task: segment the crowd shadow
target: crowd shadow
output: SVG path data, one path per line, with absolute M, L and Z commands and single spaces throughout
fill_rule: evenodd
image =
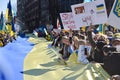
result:
M 55 54 L 50 57 L 51 58 L 57 57 L 56 56 L 56 54 Z
M 46 73 L 50 71 L 53 71 L 55 69 L 29 69 L 31 70 L 27 70 L 22 72 L 21 73 L 34 76 L 39 76 Z
M 49 62 L 45 64 L 40 64 L 41 66 L 46 67 L 51 67 L 56 65 L 58 63 L 54 62 Z
M 73 72 L 63 77 L 63 79 L 62 80 L 76 80 L 77 78 L 83 75 L 84 72 L 86 72 L 87 70 L 90 70 L 92 68 L 88 65 L 79 64 L 78 66 L 74 66 L 74 67 L 68 67 L 68 69 L 64 69 L 64 70 L 69 70 L 74 72 Z M 83 69 L 82 71 L 79 71 L 80 69 Z M 80 72 L 80 73 L 77 73 L 77 72 Z M 85 68 L 83 69 L 84 66 Z M 78 66 L 79 66 L 79 67 Z M 77 73 L 77 74 L 76 74 Z
M 47 55 L 52 54 L 53 53 L 54 55 L 53 51 L 49 50 L 48 49 Z

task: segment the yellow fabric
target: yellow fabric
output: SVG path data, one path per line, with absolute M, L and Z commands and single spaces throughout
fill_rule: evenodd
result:
M 9 31 L 11 37 L 12 35 L 13 37 L 14 33 L 12 30 L 12 25 L 6 25 L 6 29 L 8 33 Z
M 84 25 L 81 29 L 84 31 L 86 31 L 86 27 Z
M 104 8 L 104 6 L 97 8 L 97 10 L 103 10 Z
M 7 32 L 11 32 L 12 30 L 12 26 L 10 25 L 6 25 L 6 28 Z
M 3 45 L 3 44 L 0 40 L 0 47 L 4 46 Z
M 0 32 L 1 34 L 5 34 L 5 33 L 2 29 Z
M 6 10 L 6 14 L 5 17 L 7 21 L 8 19 L 8 7 Z
M 76 53 L 75 52 L 71 54 L 68 60 L 68 62 L 77 63 L 79 63 L 77 60 L 78 57 Z
M 64 65 L 60 63 L 58 59 L 57 59 L 59 55 L 58 52 L 60 50 L 53 47 L 51 48 L 46 47 L 52 42 L 49 42 L 42 38 L 38 39 L 40 38 L 30 38 L 29 40 L 30 42 L 34 42 L 36 44 L 33 49 L 27 56 L 24 61 L 24 80 L 108 80 L 110 77 L 103 69 L 100 65 L 101 64 L 96 64 L 90 63 L 86 65 L 82 64 L 77 64 L 67 61 L 67 65 Z M 75 58 L 77 56 L 73 54 Z
M 14 34 L 14 32 L 12 30 L 10 33 L 11 38 Z
M 115 33 L 114 36 L 116 38 L 120 38 L 120 33 Z
M 46 40 L 50 41 L 51 39 L 50 35 L 46 35 L 45 39 L 46 37 Z
M 68 30 L 63 30 L 64 33 L 68 33 L 70 31 Z

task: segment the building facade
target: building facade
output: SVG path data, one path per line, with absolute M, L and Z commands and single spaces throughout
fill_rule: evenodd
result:
M 52 22 L 53 26 L 56 27 L 57 23 L 57 19 L 59 19 L 61 26 L 62 24 L 60 18 L 59 13 L 67 12 L 71 12 L 71 5 L 76 4 L 82 3 L 85 1 L 83 0 L 17 0 L 17 8 L 18 12 L 17 14 L 20 19 L 24 22 L 25 22 L 25 25 L 28 30 L 29 28 L 30 33 L 31 32 L 36 28 L 39 27 L 40 24 L 45 24 L 47 22 Z M 108 1 L 110 0 L 105 0 L 106 5 L 108 14 L 109 14 L 113 4 L 114 0 Z
M 39 0 L 25 0 L 25 7 L 24 5 L 25 12 L 24 16 L 25 14 L 25 25 L 27 29 L 31 32 L 38 26 L 39 20 Z
M 17 19 L 20 21 L 18 22 L 25 23 L 25 14 L 24 16 L 25 12 L 24 8 L 25 2 L 24 0 L 17 0 Z
M 31 32 L 36 28 L 38 28 L 40 24 L 44 24 L 49 21 L 49 9 L 48 8 L 49 4 L 48 0 L 23 0 L 17 0 L 17 6 L 18 4 L 17 8 L 18 12 L 17 10 L 17 17 L 19 17 L 21 21 L 23 21 L 25 24 L 25 28 L 29 30 Z M 24 1 L 24 5 L 23 2 L 23 1 Z
M 56 26 L 57 24 L 57 19 L 59 19 L 61 25 L 62 25 L 59 13 L 67 12 L 71 12 L 71 5 L 81 3 L 83 3 L 84 0 L 49 0 L 49 8 L 51 17 L 52 23 L 54 26 L 54 27 L 58 27 Z

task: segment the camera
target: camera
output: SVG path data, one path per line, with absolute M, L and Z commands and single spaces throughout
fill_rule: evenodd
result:
M 115 47 L 107 45 L 103 47 L 103 51 L 107 53 L 110 53 L 117 52 Z

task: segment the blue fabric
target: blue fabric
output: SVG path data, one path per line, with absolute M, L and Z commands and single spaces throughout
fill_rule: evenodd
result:
M 96 35 L 99 31 L 95 29 L 94 28 L 94 32 Z
M 78 55 L 78 50 L 76 50 L 76 54 Z
M 71 55 L 74 51 L 74 50 L 71 45 L 70 47 L 69 45 L 69 48 L 68 48 Z
M 108 37 L 109 41 L 110 41 L 109 45 L 112 46 L 113 37 Z
M 3 12 L 1 13 L 0 24 L 0 30 L 4 29 L 3 28 L 4 22 Z
M 12 31 L 15 32 L 14 21 L 12 17 L 12 23 L 11 21 L 12 25 Z
M 23 74 L 21 72 L 23 71 L 24 61 L 25 58 L 28 52 L 29 53 L 32 49 L 34 45 L 32 45 L 34 44 L 27 41 L 28 39 L 29 38 L 24 38 L 18 37 L 17 40 L 12 42 L 13 43 L 8 43 L 5 47 L 1 48 L 0 49 L 0 80 L 23 80 Z M 2 69 L 1 67 L 2 65 Z
M 7 6 L 8 10 L 8 15 L 11 16 L 12 16 L 12 12 L 11 1 L 9 0 L 9 2 Z
M 39 32 L 41 32 L 45 33 L 44 30 L 45 28 L 46 30 L 46 26 L 44 25 L 40 25 L 39 28 Z
M 69 50 L 69 51 L 71 55 L 74 51 L 74 50 L 70 45 Z M 78 56 L 78 50 L 75 50 L 75 52 Z
M 99 32 L 103 33 L 103 27 L 101 23 L 99 26 Z

